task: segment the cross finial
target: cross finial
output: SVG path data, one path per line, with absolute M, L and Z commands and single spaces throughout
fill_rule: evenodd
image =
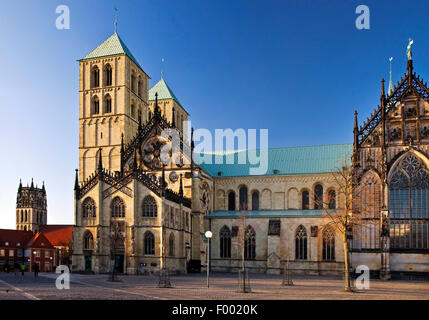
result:
M 161 79 L 163 79 L 164 70 L 163 69 L 165 60 L 163 57 L 161 60 L 162 64 L 161 65 Z
M 115 15 L 114 28 L 114 32 L 117 33 L 117 23 L 118 13 L 117 15 L 118 10 L 115 6 L 114 11 L 115 9 Z

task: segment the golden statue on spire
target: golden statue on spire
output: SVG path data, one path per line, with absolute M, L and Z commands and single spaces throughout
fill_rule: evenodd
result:
M 412 60 L 412 58 L 411 45 L 413 44 L 413 40 L 410 38 L 409 37 L 409 42 L 407 48 L 407 54 L 408 60 Z

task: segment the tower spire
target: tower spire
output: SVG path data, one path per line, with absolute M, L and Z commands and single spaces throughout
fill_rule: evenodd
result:
M 74 189 L 76 192 L 79 188 L 78 173 L 78 169 L 75 169 L 75 182 Z
M 381 91 L 380 100 L 382 105 L 384 105 L 385 97 L 385 81 L 383 77 L 381 80 Z
M 389 58 L 390 66 L 390 74 L 389 81 L 388 92 L 388 96 L 389 96 L 393 93 L 393 89 L 392 72 L 392 63 L 393 57 L 391 57 Z
M 164 63 L 165 59 L 163 57 L 161 60 L 162 64 L 161 65 L 161 79 L 163 79 L 164 71 Z
M 98 171 L 102 171 L 103 168 L 102 163 L 102 148 L 99 148 L 99 152 L 98 167 Z
M 354 112 L 354 143 L 354 149 L 357 150 L 358 140 L 358 121 L 357 116 L 358 114 L 356 109 Z

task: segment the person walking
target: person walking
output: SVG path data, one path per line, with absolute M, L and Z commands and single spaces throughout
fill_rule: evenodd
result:
M 21 278 L 23 281 L 24 277 L 24 273 L 26 269 L 26 268 L 25 264 L 21 264 L 20 266 L 21 272 Z
M 16 261 L 14 264 L 14 270 L 15 278 L 18 278 L 18 274 L 20 267 L 20 266 Z
M 33 266 L 34 274 L 34 275 L 37 280 L 38 276 L 39 270 L 39 265 L 36 263 L 35 262 Z

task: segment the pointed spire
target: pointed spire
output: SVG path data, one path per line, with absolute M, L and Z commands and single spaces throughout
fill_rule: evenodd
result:
M 172 111 L 172 126 L 175 127 L 176 126 L 175 121 L 175 110 L 173 106 Z
M 193 137 L 194 133 L 194 129 L 192 126 L 191 131 L 191 151 L 193 154 L 194 146 L 194 141 Z
M 388 92 L 388 96 L 390 96 L 393 92 L 393 87 L 394 89 L 392 78 L 392 63 L 393 57 L 391 57 L 389 58 L 390 64 L 390 72 L 389 81 Z
M 75 169 L 75 182 L 74 189 L 75 191 L 79 190 L 79 184 L 78 173 L 78 169 Z
M 42 181 L 42 191 L 45 192 L 46 192 L 45 188 L 44 181 Z
M 180 182 L 179 193 L 180 197 L 183 197 L 183 184 L 182 177 L 183 179 L 183 174 L 180 174 Z
M 383 108 L 384 104 L 386 98 L 385 93 L 385 82 L 384 78 L 382 78 L 381 83 L 381 92 L 380 99 L 381 105 Z
M 133 166 L 134 172 L 137 168 L 137 148 L 134 148 L 134 153 Z
M 158 105 L 158 92 L 156 92 L 155 95 L 155 100 L 154 111 L 154 115 L 161 115 L 161 111 Z
M 102 163 L 102 148 L 99 148 L 99 152 L 98 167 L 98 171 L 101 172 L 103 168 Z
M 22 182 L 20 178 L 19 189 L 20 191 L 22 188 Z
M 356 109 L 354 112 L 354 148 L 357 149 L 358 141 L 358 134 L 359 136 L 358 127 L 358 121 L 357 116 L 358 114 Z
M 34 186 L 33 179 L 32 177 L 31 183 L 31 187 L 33 190 Z

